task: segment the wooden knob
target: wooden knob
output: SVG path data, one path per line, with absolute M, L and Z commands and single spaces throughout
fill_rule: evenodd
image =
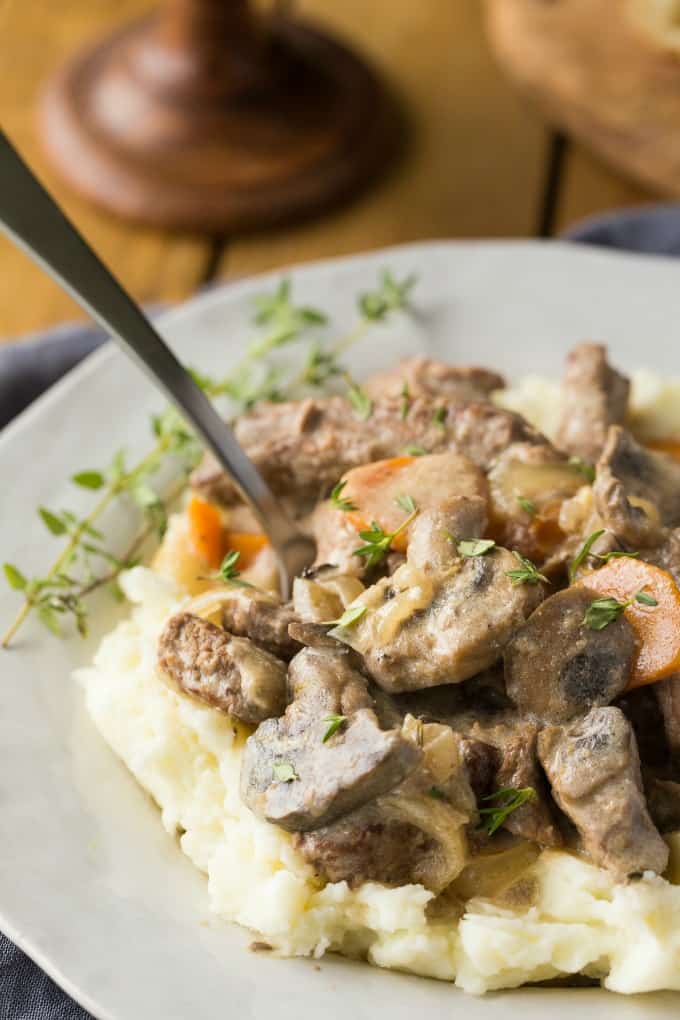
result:
M 48 83 L 41 106 L 41 130 L 50 157 L 67 181 L 98 204 L 125 217 L 159 226 L 197 229 L 212 232 L 249 229 L 302 217 L 348 195 L 393 161 L 401 136 L 401 122 L 392 99 L 373 71 L 349 50 L 314 27 L 276 14 L 257 15 L 246 0 L 165 0 L 156 14 L 132 25 L 77 57 Z

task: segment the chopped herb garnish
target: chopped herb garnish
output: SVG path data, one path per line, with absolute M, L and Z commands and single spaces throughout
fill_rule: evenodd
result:
M 542 582 L 549 584 L 549 581 L 543 574 L 539 573 L 536 567 L 532 562 L 517 551 L 513 549 L 512 553 L 520 565 L 519 568 L 505 572 L 515 586 L 522 583 L 535 584 Z
M 408 514 L 416 512 L 417 506 L 412 496 L 408 495 L 400 495 L 395 499 L 395 503 Z
M 606 533 L 606 529 L 600 529 L 591 534 L 585 541 L 577 555 L 572 561 L 569 567 L 569 577 L 572 583 L 578 570 L 589 556 L 605 563 L 612 559 L 621 558 L 637 558 L 640 552 L 621 550 L 614 550 L 601 554 L 592 552 L 592 547 L 599 538 Z
M 573 581 L 579 568 L 583 564 L 590 554 L 593 545 L 601 536 L 605 534 L 605 529 L 601 529 L 594 532 L 587 538 L 576 556 L 571 562 L 569 566 L 569 579 Z
M 240 552 L 235 550 L 230 550 L 225 556 L 216 575 L 214 577 L 215 580 L 220 580 L 226 583 L 242 587 L 253 587 L 247 582 L 242 580 L 237 565 L 240 556 Z
M 517 496 L 517 502 L 521 509 L 531 517 L 536 516 L 537 510 L 536 504 L 531 500 L 522 496 Z
M 389 270 L 384 270 L 381 274 L 378 288 L 374 291 L 362 293 L 359 300 L 359 307 L 364 317 L 369 320 L 383 320 L 390 312 L 407 308 L 409 295 L 417 280 L 417 276 L 413 273 L 401 281 L 396 280 Z
M 411 512 L 396 530 L 390 533 L 386 532 L 376 521 L 372 521 L 370 530 L 359 532 L 360 537 L 364 540 L 365 544 L 354 551 L 354 555 L 364 558 L 368 567 L 375 566 L 383 560 L 388 553 L 394 539 L 407 528 L 418 513 L 417 509 Z
M 457 550 L 460 556 L 471 558 L 483 556 L 495 548 L 496 544 L 494 540 L 488 539 L 474 539 L 472 540 L 462 540 L 457 542 Z
M 408 384 L 405 380 L 402 385 L 400 396 L 400 417 L 402 421 L 406 419 L 411 405 L 411 398 Z
M 328 727 L 324 733 L 322 740 L 323 743 L 327 742 L 343 725 L 347 721 L 348 717 L 344 715 L 336 714 L 331 714 L 323 718 L 322 722 L 327 723 Z
M 594 466 L 581 458 L 575 456 L 570 457 L 568 462 L 569 466 L 580 473 L 589 484 L 591 484 L 595 481 L 596 475 L 596 471 Z
M 615 550 L 602 554 L 592 554 L 594 557 L 603 562 L 609 562 L 609 560 L 619 558 L 638 558 L 640 554 L 638 551 Z
M 299 779 L 294 767 L 290 762 L 278 762 L 273 765 L 273 775 L 276 780 L 283 783 L 289 783 Z
M 337 627 L 348 628 L 358 622 L 367 612 L 367 606 L 363 605 L 352 606 L 347 608 L 339 619 L 327 622 L 327 626 L 333 626 Z
M 129 467 L 124 451 L 118 451 L 104 470 L 88 468 L 71 475 L 72 483 L 99 496 L 87 514 L 40 508 L 40 517 L 52 536 L 63 539 L 63 546 L 52 565 L 40 576 L 25 577 L 17 566 L 8 563 L 3 569 L 7 585 L 24 596 L 15 618 L 0 640 L 6 648 L 31 613 L 54 633 L 61 633 L 60 620 L 70 616 L 80 633 L 85 634 L 87 613 L 83 599 L 103 586 L 120 596 L 117 579 L 121 572 L 139 563 L 144 544 L 165 530 L 169 508 L 186 485 L 186 477 L 203 455 L 200 443 L 173 406 L 150 418 L 155 443 L 150 451 Z M 358 297 L 358 318 L 348 331 L 325 349 L 318 338 L 312 339 L 302 370 L 284 371 L 283 366 L 266 361 L 278 349 L 304 339 L 326 325 L 327 317 L 321 310 L 293 302 L 291 282 L 283 279 L 273 293 L 255 298 L 257 334 L 246 347 L 244 356 L 225 378 L 220 379 L 190 368 L 194 381 L 210 397 L 228 397 L 245 410 L 261 400 L 282 400 L 296 395 L 300 386 L 319 386 L 345 370 L 339 361 L 344 352 L 370 331 L 374 323 L 406 309 L 415 277 L 396 280 L 388 271 L 381 274 L 376 290 Z M 107 509 L 121 498 L 135 502 L 145 515 L 127 551 L 114 553 L 95 526 Z M 182 476 L 163 494 L 150 484 L 170 457 L 176 458 Z M 368 418 L 372 404 L 358 387 L 350 393 L 356 412 Z
M 415 445 L 407 445 L 403 451 L 404 454 L 409 456 L 418 457 L 427 455 L 428 451 L 421 446 Z
M 345 374 L 344 378 L 347 384 L 347 396 L 354 409 L 356 414 L 359 419 L 364 421 L 369 419 L 372 413 L 373 405 L 371 400 L 361 388 L 349 375 Z
M 629 606 L 636 602 L 643 605 L 653 607 L 658 605 L 657 600 L 642 589 L 631 598 L 622 603 L 613 597 L 606 596 L 596 599 L 589 605 L 584 614 L 583 623 L 591 629 L 599 631 L 618 619 Z
M 330 500 L 333 507 L 344 512 L 356 511 L 358 509 L 356 504 L 350 499 L 342 497 L 342 493 L 347 483 L 346 480 L 342 480 L 333 487 L 330 496 Z
M 493 835 L 505 822 L 510 815 L 528 801 L 537 799 L 536 791 L 531 787 L 521 788 L 505 787 L 481 799 L 485 801 L 494 801 L 499 802 L 492 806 L 480 808 L 479 813 L 482 817 L 481 826 L 489 836 Z
M 430 796 L 436 799 L 441 800 L 445 800 L 447 799 L 446 795 L 443 791 L 436 787 L 431 787 L 428 792 Z
M 445 430 L 446 428 L 447 409 L 443 406 L 440 406 L 435 409 L 432 418 L 433 423 Z

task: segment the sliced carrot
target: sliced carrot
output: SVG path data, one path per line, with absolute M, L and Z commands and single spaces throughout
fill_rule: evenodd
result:
M 367 464 L 353 469 L 346 474 L 341 497 L 353 505 L 353 509 L 346 512 L 346 520 L 358 531 L 367 530 L 374 520 L 388 533 L 395 532 L 404 521 L 408 513 L 409 499 L 421 510 L 440 506 L 457 495 L 476 495 L 486 497 L 488 493 L 486 481 L 480 470 L 467 459 L 451 452 L 414 457 L 402 456 Z M 401 532 L 392 543 L 393 550 L 405 552 L 408 542 L 408 532 Z
M 245 569 L 252 565 L 262 549 L 269 545 L 268 540 L 264 534 L 229 531 L 225 531 L 225 551 L 235 550 L 240 554 L 237 566 L 239 570 Z
M 628 687 L 630 689 L 653 683 L 680 671 L 680 591 L 673 578 L 668 572 L 641 560 L 626 557 L 612 560 L 603 566 L 583 576 L 578 583 L 603 596 L 609 596 L 626 603 L 642 590 L 657 601 L 657 606 L 649 606 L 634 602 L 625 609 L 625 617 L 634 629 L 637 639 L 637 650 Z
M 358 532 L 369 528 L 372 520 L 377 520 L 386 531 L 396 530 L 399 522 L 397 507 L 389 504 L 389 497 L 384 499 L 384 492 L 393 490 L 403 472 L 416 458 L 405 455 L 367 464 L 350 471 L 346 477 L 346 487 L 341 496 L 357 505 L 357 510 L 347 511 L 347 520 Z M 407 536 L 402 533 L 394 540 L 393 549 L 404 552 L 407 546 Z
M 676 460 L 680 462 L 680 439 L 670 439 L 660 439 L 648 440 L 643 444 L 650 449 L 659 452 L 667 453 Z
M 217 569 L 220 565 L 228 547 L 225 543 L 225 530 L 220 510 L 212 504 L 193 496 L 188 504 L 187 513 L 189 521 L 191 542 L 197 555 L 201 557 L 209 568 Z

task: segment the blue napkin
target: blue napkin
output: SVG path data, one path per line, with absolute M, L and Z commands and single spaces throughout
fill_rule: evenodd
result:
M 84 357 L 106 341 L 104 334 L 93 326 L 63 326 L 44 335 L 13 344 L 0 345 L 0 429 Z M 573 241 L 642 253 L 680 255 L 680 204 L 629 209 L 588 219 L 570 229 L 564 236 Z M 0 1020 L 87 1020 L 90 1016 L 66 995 L 34 964 L 0 933 Z

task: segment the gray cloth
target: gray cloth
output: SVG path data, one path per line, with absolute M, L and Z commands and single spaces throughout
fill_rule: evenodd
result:
M 90 352 L 105 342 L 104 334 L 92 327 L 66 327 L 51 332 L 48 336 L 32 338 L 17 345 L 0 345 L 0 428 Z M 0 934 L 0 1020 L 86 1020 L 90 1016 L 61 991 L 37 966 Z M 628 210 L 587 220 L 566 232 L 567 239 L 608 247 L 648 253 L 680 255 L 680 204 Z

